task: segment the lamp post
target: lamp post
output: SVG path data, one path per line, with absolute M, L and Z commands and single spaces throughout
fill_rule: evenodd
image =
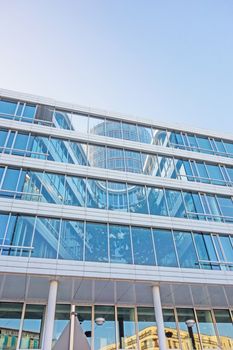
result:
M 186 320 L 185 322 L 187 326 L 190 339 L 191 339 L 193 350 L 196 350 L 196 348 L 194 336 L 193 331 L 193 327 L 195 324 L 196 323 L 195 320 L 191 319 Z

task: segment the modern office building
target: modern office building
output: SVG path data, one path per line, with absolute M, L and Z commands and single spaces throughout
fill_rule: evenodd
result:
M 85 350 L 84 346 L 92 350 L 114 350 L 129 349 L 140 350 L 175 349 L 190 350 L 213 349 L 230 350 L 233 346 L 233 135 L 135 118 L 60 102 L 50 99 L 0 89 L 0 350 L 30 349 L 57 350 L 61 341 L 68 333 L 67 344 L 62 350 Z

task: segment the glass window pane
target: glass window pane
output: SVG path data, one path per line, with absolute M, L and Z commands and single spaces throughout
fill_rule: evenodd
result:
M 132 141 L 138 141 L 137 127 L 136 124 L 126 123 L 127 122 L 122 122 L 122 127 L 123 139 L 129 140 Z
M 65 182 L 65 176 L 51 173 L 43 173 L 43 178 L 41 173 L 40 177 L 44 179 L 42 181 L 41 196 L 41 200 L 45 202 L 51 203 L 62 204 L 64 200 Z M 66 190 L 68 186 L 67 184 L 66 188 Z
M 140 152 L 134 151 L 125 150 L 124 152 L 125 154 L 125 167 L 127 172 L 138 173 L 142 173 L 142 167 L 141 156 Z
M 6 140 L 8 133 L 8 131 L 6 130 L 0 130 L 0 152 L 2 152 L 2 148 L 5 146 Z
M 25 154 L 25 150 L 27 149 L 27 146 L 29 135 L 25 134 L 18 133 L 16 136 L 14 144 L 14 149 L 12 153 L 12 154 L 17 155 L 21 155 L 21 156 Z
M 203 151 L 201 152 L 208 153 L 212 154 L 213 152 L 209 139 L 206 137 L 197 136 L 196 138 L 198 143 L 199 148 Z
M 207 169 L 211 179 L 213 180 L 211 182 L 216 185 L 223 185 L 224 183 L 224 179 L 219 166 L 215 165 L 206 164 L 207 168 Z
M 184 204 L 181 192 L 179 191 L 168 190 L 166 189 L 165 191 L 167 200 L 168 208 L 169 212 L 171 217 L 186 217 L 186 213 Z
M 0 113 L 6 114 L 10 114 L 14 115 L 15 113 L 16 108 L 17 104 L 17 102 L 10 101 L 4 100 L 0 100 Z
M 9 216 L 8 214 L 0 214 L 0 244 L 3 244 L 4 237 L 6 232 L 7 224 L 8 224 Z
M 233 202 L 231 198 L 224 197 L 218 196 L 217 199 L 218 202 L 223 216 L 225 217 L 225 221 L 229 222 L 233 221 Z
M 117 310 L 118 335 L 119 343 L 119 349 L 137 349 L 136 329 L 135 328 L 135 312 L 134 308 L 128 308 L 118 307 Z
M 157 145 L 166 146 L 167 146 L 168 138 L 167 139 L 167 134 L 166 130 L 154 129 L 152 129 L 153 144 Z
M 221 212 L 220 212 L 218 204 L 216 200 L 216 197 L 211 195 L 205 195 L 205 197 L 208 203 L 208 209 L 206 208 L 205 207 L 207 214 L 209 211 L 212 216 L 213 214 L 213 217 L 210 216 L 210 218 L 212 218 L 217 221 L 219 221 L 221 220 L 220 215 L 221 217 Z
M 106 128 L 106 136 L 116 138 L 122 139 L 122 132 L 121 125 L 121 121 L 111 120 L 106 120 L 106 124 L 105 122 Z
M 2 190 L 6 190 L 5 191 L 1 191 L 1 196 L 14 196 L 14 193 L 17 189 L 17 185 L 20 172 L 20 170 L 19 169 L 15 169 L 7 168 L 3 181 L 2 186 Z
M 72 120 L 72 130 L 74 130 L 81 133 L 87 133 L 88 131 L 88 116 L 86 115 L 75 113 L 73 113 Z
M 196 167 L 198 172 L 199 177 L 201 182 L 206 183 L 210 183 L 209 176 L 207 172 L 207 171 L 206 167 L 204 163 L 195 162 Z
M 170 266 L 177 267 L 178 265 L 175 250 L 173 238 L 172 233 L 171 231 L 165 230 L 153 229 L 153 234 L 155 245 L 156 254 L 157 258 L 157 262 L 159 266 Z
M 147 197 L 146 189 L 145 186 L 138 185 L 128 184 L 128 192 L 129 204 L 129 208 L 130 212 L 137 213 L 148 214 Z
M 218 261 L 217 257 L 213 243 L 211 236 L 212 235 L 207 234 L 195 233 L 194 236 L 195 241 L 197 249 L 198 254 L 200 259 L 201 260 Z
M 115 263 L 127 263 L 132 264 L 132 251 L 130 235 L 130 230 L 128 226 L 110 225 L 109 226 L 110 248 L 110 262 Z
M 227 152 L 227 153 L 232 154 L 233 154 L 233 143 L 225 141 L 224 140 L 224 145 Z
M 186 208 L 188 217 L 192 219 L 202 219 L 203 221 L 204 217 L 201 215 L 197 215 L 203 213 L 203 208 L 200 199 L 199 194 L 195 193 L 187 192 L 183 192 L 183 195 Z
M 106 181 L 97 180 L 91 179 L 87 179 L 87 207 L 93 208 L 106 209 L 107 207 L 107 185 Z
M 83 144 L 78 142 L 69 142 L 69 155 L 67 159 L 67 160 L 69 163 L 73 163 L 81 165 L 88 165 L 87 152 L 87 144 Z
M 0 302 L 0 349 L 5 350 L 15 350 L 17 345 L 18 333 L 20 325 L 21 316 L 22 310 L 22 304 L 18 303 L 8 303 Z
M 132 238 L 133 244 L 134 260 L 134 264 L 143 265 L 155 265 L 155 260 L 153 244 L 152 239 L 152 234 L 150 229 L 143 228 L 137 227 L 132 227 Z
M 139 342 L 140 346 L 140 350 L 158 350 L 159 348 L 158 339 L 157 328 L 155 319 L 154 308 L 148 307 L 138 307 L 137 310 L 138 320 Z
M 198 322 L 200 333 L 200 334 L 204 349 L 218 349 L 218 343 L 217 338 L 213 324 L 211 313 L 209 310 L 196 310 Z
M 194 181 L 193 174 L 189 161 L 186 161 L 178 159 L 174 159 L 176 169 L 177 175 L 178 173 L 178 178 L 183 180 Z M 174 176 L 173 178 L 175 178 Z
M 194 320 L 195 322 L 195 318 L 194 313 L 192 309 L 178 308 L 177 309 L 178 322 L 179 326 L 181 343 L 182 343 L 182 348 L 187 349 L 193 349 L 191 340 L 189 336 L 188 329 L 188 328 L 185 322 L 188 320 Z M 196 324 L 192 327 L 193 331 L 195 344 L 197 348 L 197 349 L 201 349 L 197 328 Z
M 60 220 L 48 218 L 37 218 L 36 222 L 36 226 L 33 241 L 33 248 L 31 256 L 33 257 L 48 258 L 56 259 L 57 255 L 58 247 L 59 234 L 60 224 Z
M 97 350 L 103 350 L 109 348 L 107 347 L 114 349 L 116 348 L 116 343 L 115 322 L 115 313 L 114 306 L 95 306 L 95 310 L 94 319 L 98 318 L 100 317 L 105 319 L 105 322 L 101 325 L 95 325 L 95 330 L 94 349 Z
M 180 347 L 179 343 L 178 332 L 176 324 L 175 316 L 174 311 L 173 309 L 163 309 L 163 316 L 164 320 L 165 332 L 166 336 L 167 344 L 168 349 L 179 349 Z
M 150 213 L 152 215 L 157 215 L 168 216 L 167 206 L 166 204 L 164 190 L 151 187 L 147 187 L 148 196 L 148 200 Z
M 84 234 L 84 223 L 79 221 L 64 221 L 63 219 L 61 226 L 61 232 L 59 248 L 59 259 L 76 260 L 81 261 L 83 260 L 83 256 Z
M 45 310 L 45 306 L 43 305 L 28 305 L 27 304 L 24 318 L 23 327 L 20 345 L 20 349 L 39 349 L 41 345 L 42 337 L 42 327 Z
M 233 247 L 229 236 L 219 235 L 219 238 L 223 248 L 224 253 L 226 257 L 226 260 L 229 262 L 233 262 Z
M 108 209 L 110 210 L 114 210 L 127 212 L 128 210 L 128 201 L 127 188 L 125 183 L 115 182 L 108 181 Z
M 89 132 L 93 134 L 104 136 L 105 136 L 105 119 L 101 118 L 98 118 L 90 116 L 89 119 Z
M 138 125 L 139 141 L 143 143 L 150 144 L 152 143 L 152 131 L 150 127 L 142 126 L 143 125 Z
M 66 304 L 57 304 L 56 306 L 56 310 L 54 323 L 53 338 L 53 347 L 56 342 L 59 338 L 67 325 L 69 323 L 70 319 L 71 306 Z
M 174 231 L 175 244 L 176 244 L 177 251 L 180 264 L 180 267 L 193 268 L 199 268 L 198 260 L 197 257 L 194 245 L 191 234 L 190 232 L 186 232 Z
M 77 163 L 77 158 L 76 153 L 72 152 L 71 145 L 68 141 L 51 138 L 49 144 L 49 155 L 48 160 L 50 160 L 60 162 L 70 163 L 72 164 Z M 47 144 L 41 139 L 37 140 L 35 140 L 38 145 L 37 148 L 44 150 L 48 147 L 44 146 Z M 43 146 L 41 145 L 42 143 L 43 141 Z M 33 147 L 36 148 L 36 146 Z
M 109 261 L 108 256 L 108 244 L 107 225 L 103 224 L 91 223 L 87 223 L 86 226 L 85 247 L 85 260 L 88 261 L 107 262 Z
M 214 313 L 218 331 L 219 337 L 220 335 L 220 340 L 222 347 L 223 350 L 228 350 L 233 348 L 233 326 L 232 322 L 231 317 L 228 310 L 214 310 Z
M 32 121 L 34 118 L 36 107 L 37 106 L 33 105 L 26 104 L 24 110 L 23 109 L 23 113 L 22 117 L 23 115 L 22 121 L 27 122 L 32 122 Z
M 32 249 L 32 240 L 35 218 L 28 216 L 11 216 L 4 244 L 10 247 L 5 247 L 2 253 L 4 255 L 30 256 L 29 255 Z
M 90 145 L 88 147 L 88 166 L 91 166 L 101 168 L 106 168 L 106 149 L 104 146 Z
M 54 114 L 54 125 L 55 127 L 70 130 L 74 130 L 73 126 L 72 125 L 72 113 L 67 112 L 63 111 L 55 111 Z
M 92 332 L 91 334 L 92 328 L 92 311 L 91 306 L 77 306 L 76 309 L 78 319 L 80 323 L 82 329 L 89 343 L 90 345 L 91 343 L 91 338 Z
M 125 171 L 124 150 L 123 152 L 123 149 L 113 148 L 107 147 L 107 151 L 106 149 L 107 155 L 107 169 L 109 169 L 121 171 Z
M 64 202 L 66 205 L 70 205 L 83 207 L 85 206 L 86 192 L 86 183 L 85 179 L 77 177 L 68 176 L 66 179 L 65 188 L 65 198 Z

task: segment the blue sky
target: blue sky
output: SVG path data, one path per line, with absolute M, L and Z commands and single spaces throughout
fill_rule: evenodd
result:
M 1 56 L 0 75 L 0 87 L 28 92 L 80 104 L 158 120 L 176 122 L 216 130 L 231 131 L 233 124 L 233 0 L 227 0 L 48 0 L 2 0 L 0 15 Z

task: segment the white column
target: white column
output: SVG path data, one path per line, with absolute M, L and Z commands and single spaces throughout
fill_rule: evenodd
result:
M 75 305 L 71 305 L 71 309 L 70 324 L 70 337 L 69 346 L 69 350 L 73 350 L 74 346 L 74 324 L 76 315 L 75 312 Z
M 51 350 L 52 348 L 53 330 L 54 326 L 54 322 L 56 306 L 57 291 L 58 285 L 58 281 L 54 280 L 53 279 L 50 283 L 49 293 L 48 300 L 46 318 L 44 326 L 44 337 L 42 350 Z
M 167 350 L 166 344 L 166 340 L 165 333 L 163 317 L 162 310 L 159 286 L 154 286 L 152 287 L 153 297 L 154 309 L 157 326 L 158 335 L 159 345 L 159 349 L 162 350 Z

